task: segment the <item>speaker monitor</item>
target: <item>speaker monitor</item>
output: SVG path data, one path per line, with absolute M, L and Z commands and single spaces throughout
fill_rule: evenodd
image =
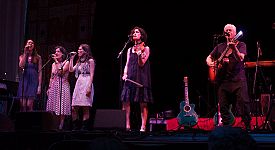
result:
M 6 115 L 2 113 L 0 113 L 0 132 L 3 131 L 14 131 L 14 124 L 12 120 Z
M 96 112 L 94 122 L 94 126 L 92 126 L 96 129 L 122 129 L 122 130 L 126 129 L 126 113 L 124 110 L 110 109 L 97 109 Z
M 15 130 L 38 130 L 36 131 L 45 130 L 56 130 L 58 126 L 58 117 L 54 114 L 56 113 L 52 112 L 43 111 L 41 112 L 20 112 L 16 114 L 15 121 Z

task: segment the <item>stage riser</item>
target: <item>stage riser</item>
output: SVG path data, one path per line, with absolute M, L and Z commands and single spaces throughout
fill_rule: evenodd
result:
M 193 127 L 195 129 L 199 129 L 209 131 L 213 130 L 215 126 L 214 125 L 214 119 L 212 118 L 199 118 L 198 120 L 198 124 Z M 175 130 L 184 129 L 184 127 L 181 127 L 179 126 L 177 118 L 171 118 L 173 119 L 166 120 L 166 129 L 167 131 L 171 131 Z M 251 130 L 255 130 L 254 129 L 257 123 L 257 125 L 258 129 L 262 128 L 264 124 L 265 120 L 265 117 L 252 117 L 251 124 Z M 238 127 L 245 128 L 245 126 L 243 122 L 242 122 L 240 117 L 236 117 L 235 119 L 235 123 L 234 123 L 233 127 Z
M 21 112 L 16 114 L 15 126 L 15 130 L 17 131 L 30 130 L 43 131 L 56 130 L 58 129 L 58 125 L 59 123 L 58 118 L 55 114 L 54 112 L 49 112 L 43 111 L 45 112 Z
M 95 115 L 93 128 L 96 129 L 118 129 L 125 130 L 126 128 L 126 111 L 118 109 L 97 109 Z

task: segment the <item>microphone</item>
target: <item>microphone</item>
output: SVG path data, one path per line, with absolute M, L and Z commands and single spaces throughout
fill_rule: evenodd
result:
M 222 33 L 224 34 L 214 34 L 213 37 L 219 37 L 230 36 L 230 34 L 226 32 Z
M 262 50 L 261 50 L 259 41 L 257 41 L 257 44 L 258 56 L 262 56 Z
M 50 54 L 49 57 L 53 57 L 52 58 L 57 56 L 54 54 Z
M 24 51 L 29 49 L 30 47 L 30 45 L 26 45 L 24 49 Z
M 127 38 L 133 37 L 133 35 L 131 34 L 127 36 L 129 37 Z
M 223 36 L 229 36 L 231 35 L 227 32 L 225 32 L 224 31 Z
M 77 52 L 71 52 L 68 54 L 73 55 L 77 54 Z

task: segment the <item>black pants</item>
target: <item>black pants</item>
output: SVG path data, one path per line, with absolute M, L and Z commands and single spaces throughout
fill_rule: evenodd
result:
M 223 124 L 227 126 L 232 118 L 232 116 L 230 110 L 230 105 L 235 103 L 236 105 L 236 110 L 237 114 L 241 116 L 242 120 L 245 124 L 245 125 L 249 125 L 251 120 L 250 111 L 250 100 L 248 94 L 248 90 L 246 81 L 240 81 L 236 82 L 224 82 L 219 85 L 218 90 L 218 99 L 220 106 L 220 110 Z

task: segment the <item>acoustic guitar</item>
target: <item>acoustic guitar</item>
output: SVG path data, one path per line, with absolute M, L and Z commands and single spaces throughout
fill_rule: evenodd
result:
M 184 90 L 185 96 L 185 100 L 180 103 L 180 110 L 181 110 L 177 117 L 178 121 L 178 123 L 180 126 L 191 127 L 195 126 L 198 122 L 198 116 L 196 112 L 194 111 L 195 105 L 193 104 L 189 104 L 188 87 L 188 77 L 184 77 L 184 82 L 185 92 Z
M 218 102 L 218 110 L 215 114 L 213 118 L 214 124 L 216 126 L 222 126 L 222 119 L 220 111 L 220 106 Z M 229 125 L 233 125 L 235 121 L 235 118 L 232 112 L 231 111 L 232 105 L 231 104 L 229 109 L 231 110 L 229 111 L 231 118 L 229 122 Z
M 213 83 L 215 82 L 216 76 L 217 73 L 222 66 L 224 58 L 232 53 L 232 48 L 231 50 L 229 46 L 227 46 L 225 50 L 222 53 L 218 59 L 214 61 L 214 66 L 209 67 L 209 80 Z M 237 41 L 241 36 L 242 38 L 243 33 L 241 30 L 232 40 L 232 42 L 239 42 Z

